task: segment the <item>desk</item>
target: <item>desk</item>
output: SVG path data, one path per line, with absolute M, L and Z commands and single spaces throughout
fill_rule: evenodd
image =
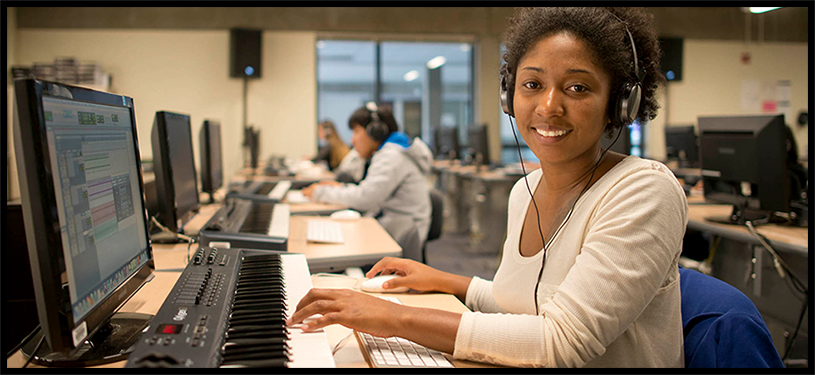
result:
M 711 216 L 729 216 L 733 207 L 729 205 L 707 204 L 695 204 L 693 200 L 689 199 L 688 228 L 717 235 L 744 242 L 760 245 L 759 241 L 752 235 L 746 226 L 722 224 L 708 221 L 703 218 Z M 796 252 L 806 256 L 808 252 L 808 229 L 804 228 L 785 226 L 774 224 L 767 224 L 756 227 L 757 231 L 771 240 L 775 250 Z
M 341 223 L 345 244 L 326 244 L 308 243 L 306 239 L 307 225 L 308 220 L 333 220 L 324 216 L 310 216 L 304 214 L 328 208 L 342 209 L 344 206 L 315 203 L 306 204 L 290 205 L 291 213 L 289 227 L 288 252 L 305 253 L 311 273 L 340 271 L 350 267 L 358 267 L 372 264 L 387 256 L 402 257 L 402 249 L 380 224 L 373 218 L 365 217 L 355 220 L 336 222 Z M 185 231 L 196 233 L 222 205 L 216 204 L 203 206 L 198 214 L 185 225 Z M 187 244 L 167 245 L 154 244 L 154 253 L 169 248 L 186 251 Z M 162 269 L 158 263 L 156 269 Z M 177 262 L 178 258 L 171 261 Z
M 750 298 L 759 310 L 769 329 L 778 352 L 782 355 L 787 348 L 786 337 L 794 331 L 802 305 L 799 295 L 792 292 L 787 285 L 788 281 L 782 279 L 774 268 L 772 257 L 745 226 L 729 225 L 706 221 L 704 217 L 730 215 L 732 207 L 727 205 L 702 204 L 704 198 L 691 196 L 689 200 L 689 214 L 688 229 L 707 233 L 719 237 L 718 244 L 713 255 L 711 275 L 737 288 Z M 808 238 L 808 228 L 801 228 L 772 224 L 767 224 L 756 227 L 757 231 L 769 239 L 773 248 L 804 284 L 808 284 L 809 275 Z M 808 318 L 804 320 L 789 358 L 798 359 L 808 357 Z
M 154 245 L 154 256 L 156 268 L 155 276 L 120 309 L 124 312 L 138 312 L 155 315 L 174 286 L 186 262 L 186 244 Z M 405 305 L 412 306 L 434 308 L 458 312 L 467 312 L 467 308 L 453 295 L 434 293 L 402 293 L 404 294 L 389 294 L 395 296 Z M 334 356 L 337 367 L 343 368 L 356 367 L 368 367 L 356 338 L 350 337 Z M 313 274 L 312 282 L 316 288 L 353 288 L 359 281 L 341 277 L 321 277 Z M 325 328 L 329 342 L 332 348 L 352 331 L 336 324 Z M 339 245 L 321 245 L 313 250 L 310 243 L 307 249 L 303 249 L 319 259 L 322 254 L 327 254 L 330 249 Z M 7 364 L 9 368 L 20 368 L 25 361 L 19 350 L 9 358 Z M 466 361 L 452 360 L 452 356 L 446 355 L 456 367 L 495 367 L 489 365 Z M 125 364 L 125 360 L 95 367 L 93 368 L 122 368 Z M 295 220 L 291 228 L 295 234 L 299 228 L 304 228 L 305 221 Z M 42 367 L 30 363 L 29 367 Z M 392 245 L 397 246 L 391 238 Z M 352 225 L 352 221 L 344 224 Z M 309 267 L 313 266 L 309 259 Z M 366 218 L 375 222 L 373 218 Z
M 340 271 L 350 267 L 357 267 L 375 263 L 386 256 L 402 257 L 402 250 L 396 242 L 374 218 L 364 217 L 350 221 L 335 221 L 341 223 L 345 244 L 326 244 L 308 243 L 306 239 L 307 222 L 311 220 L 331 220 L 330 218 L 318 216 L 291 216 L 290 225 L 290 235 L 288 241 L 288 251 L 305 254 L 309 264 L 309 268 L 312 273 L 328 271 Z

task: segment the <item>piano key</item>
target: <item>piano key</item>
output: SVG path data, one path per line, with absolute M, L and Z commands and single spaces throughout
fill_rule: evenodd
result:
M 278 367 L 286 367 L 289 361 L 286 359 L 277 358 L 275 359 L 251 360 L 246 360 L 227 364 L 223 364 L 219 367 L 224 368 L 255 368 Z

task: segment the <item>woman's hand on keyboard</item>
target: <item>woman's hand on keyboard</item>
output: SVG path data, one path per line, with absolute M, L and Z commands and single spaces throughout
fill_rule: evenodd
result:
M 385 275 L 394 274 L 402 276 L 388 281 L 383 287 L 390 289 L 398 287 L 406 287 L 421 291 L 435 291 L 453 294 L 463 301 L 471 278 L 465 277 L 444 272 L 415 261 L 401 258 L 385 257 L 374 265 L 365 276 L 369 278 L 376 276 L 378 274 Z
M 399 334 L 403 315 L 409 309 L 395 303 L 366 294 L 347 289 L 322 289 L 312 288 L 299 302 L 295 312 L 287 321 L 287 325 L 295 325 L 316 314 L 323 315 L 310 320 L 301 326 L 302 331 L 312 331 L 333 324 L 339 324 L 358 331 L 381 337 L 388 337 Z
M 380 337 L 399 336 L 429 348 L 449 353 L 453 352 L 457 330 L 460 323 L 461 313 L 401 305 L 367 294 L 347 289 L 311 289 L 299 302 L 295 312 L 286 323 L 289 326 L 301 323 L 308 318 L 320 313 L 300 327 L 305 332 L 316 330 L 332 324 L 339 324 L 348 328 Z

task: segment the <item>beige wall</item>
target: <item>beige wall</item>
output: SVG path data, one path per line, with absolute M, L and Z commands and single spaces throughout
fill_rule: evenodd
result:
M 83 61 L 96 61 L 113 77 L 110 91 L 133 97 L 136 110 L 140 151 L 143 159 L 152 159 L 150 136 L 155 111 L 166 110 L 191 115 L 194 153 L 198 165 L 198 135 L 203 119 L 210 118 L 221 120 L 225 176 L 232 176 L 242 165 L 242 81 L 228 76 L 229 56 L 229 31 L 109 30 L 86 30 L 19 29 L 17 33 L 17 63 L 27 65 L 37 62 L 49 62 L 60 56 L 74 56 Z M 248 123 L 262 128 L 261 160 L 272 153 L 293 156 L 316 153 L 316 77 L 314 43 L 316 34 L 309 32 L 265 32 L 263 42 L 263 78 L 248 82 Z
M 660 102 L 663 108 L 667 107 L 667 121 L 664 108 L 652 123 L 648 135 L 648 147 L 647 156 L 660 159 L 665 157 L 664 124 L 698 124 L 697 117 L 712 115 L 740 115 L 761 114 L 761 112 L 744 110 L 741 104 L 743 80 L 755 80 L 772 83 L 781 80 L 789 80 L 791 84 L 791 118 L 786 119 L 796 137 L 800 157 L 805 158 L 809 135 L 808 127 L 801 128 L 796 124 L 799 111 L 808 109 L 808 88 L 811 79 L 808 75 L 809 59 L 807 43 L 755 43 L 747 44 L 743 42 L 707 40 L 686 40 L 684 46 L 683 81 L 669 83 L 667 104 L 664 95 Z M 751 60 L 748 65 L 741 64 L 741 52 L 750 52 Z
M 96 60 L 113 76 L 111 91 L 134 97 L 139 127 L 140 147 L 143 159 L 152 155 L 149 136 L 155 110 L 169 110 L 190 114 L 195 137 L 204 118 L 219 118 L 224 126 L 224 160 L 226 176 L 231 176 L 241 165 L 242 81 L 228 77 L 228 30 L 175 31 L 169 30 L 87 30 L 21 29 L 14 31 L 13 18 L 9 18 L 9 61 L 25 65 L 40 61 L 51 61 L 58 56 L 75 56 L 82 60 Z M 741 109 L 741 84 L 744 79 L 753 79 L 773 82 L 782 79 L 791 80 L 791 112 L 794 117 L 808 104 L 808 65 L 807 44 L 783 43 L 746 44 L 742 42 L 685 39 L 683 81 L 669 84 L 668 104 L 661 98 L 663 109 L 647 130 L 647 157 L 661 159 L 665 157 L 664 124 L 696 124 L 698 116 L 751 114 Z M 268 32 L 264 33 L 263 79 L 249 82 L 249 123 L 262 127 L 262 159 L 273 153 L 296 157 L 315 153 L 316 94 L 315 33 L 294 31 Z M 491 156 L 500 157 L 498 87 L 498 38 L 477 37 L 476 120 L 490 125 Z M 809 137 L 808 128 L 793 126 L 800 152 L 804 156 Z M 750 65 L 742 65 L 740 56 L 746 50 L 752 57 Z M 196 161 L 198 157 L 197 137 L 194 143 Z M 12 51 L 16 34 L 17 49 Z

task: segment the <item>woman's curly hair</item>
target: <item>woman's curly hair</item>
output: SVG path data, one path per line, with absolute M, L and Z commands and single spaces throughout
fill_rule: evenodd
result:
M 501 78 L 506 78 L 507 88 L 514 89 L 517 67 L 521 59 L 541 38 L 563 31 L 569 32 L 584 41 L 593 52 L 598 64 L 607 71 L 612 79 L 609 106 L 609 117 L 613 119 L 613 112 L 625 81 L 636 81 L 630 40 L 625 30 L 626 24 L 632 36 L 636 47 L 638 67 L 645 73 L 641 80 L 642 97 L 637 118 L 642 124 L 656 117 L 659 106 L 655 96 L 658 85 L 666 81 L 660 70 L 661 51 L 658 40 L 658 34 L 653 24 L 653 16 L 640 8 L 628 8 L 548 7 L 546 8 L 517 8 L 509 20 L 509 26 L 503 37 L 506 50 L 502 57 L 504 62 L 501 68 Z M 622 125 L 613 120 L 605 130 L 610 134 Z

